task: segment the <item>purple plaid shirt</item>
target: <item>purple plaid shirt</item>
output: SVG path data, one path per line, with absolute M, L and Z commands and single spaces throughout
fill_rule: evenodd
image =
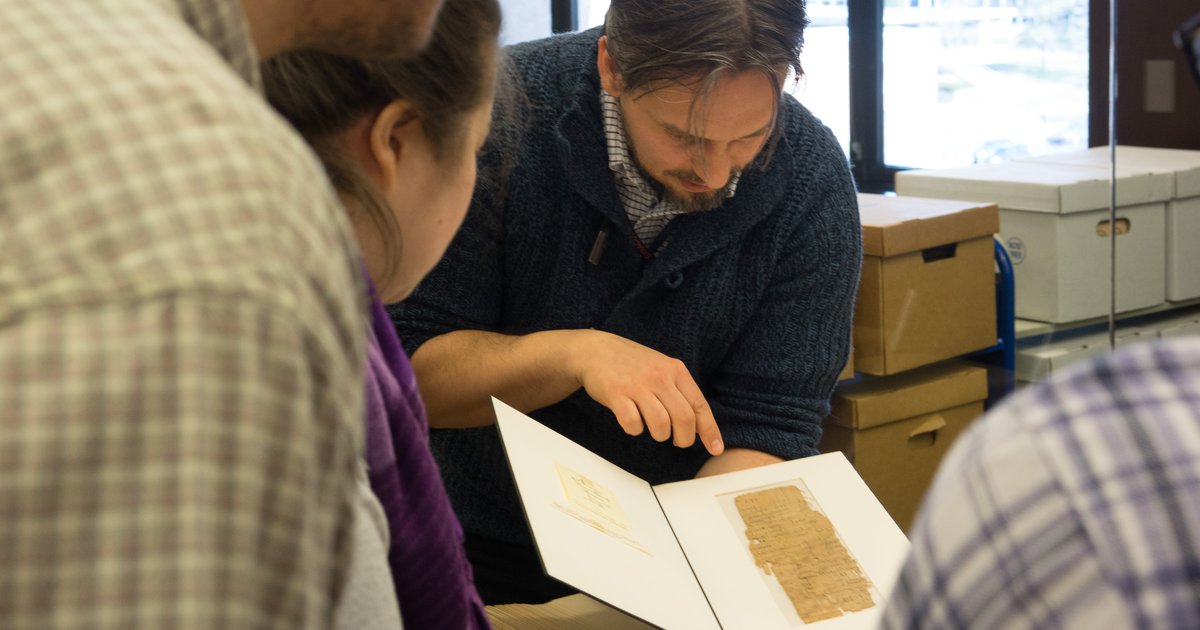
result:
M 941 468 L 912 532 L 912 550 L 885 613 L 883 628 L 1200 628 L 1200 383 L 1200 337 L 1164 343 L 1132 346 L 1021 392 L 977 423 L 958 441 Z

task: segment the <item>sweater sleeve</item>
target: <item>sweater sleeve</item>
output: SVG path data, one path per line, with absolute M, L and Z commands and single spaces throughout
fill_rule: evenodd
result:
M 782 251 L 757 310 L 710 382 L 709 400 L 728 446 L 759 450 L 789 459 L 818 454 L 822 420 L 830 411 L 829 401 L 837 376 L 848 359 L 854 305 L 861 263 L 861 233 L 855 188 L 840 150 L 832 148 L 822 156 L 828 165 L 811 178 L 798 178 L 784 201 L 797 218 L 795 230 L 781 243 Z

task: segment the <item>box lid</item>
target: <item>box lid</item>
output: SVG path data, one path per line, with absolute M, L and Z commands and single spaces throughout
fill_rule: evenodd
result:
M 857 196 L 863 233 L 863 247 L 865 255 L 887 257 L 984 236 L 990 236 L 999 231 L 999 212 L 995 204 L 914 197 L 887 197 L 880 195 L 862 193 Z
M 1119 173 L 1123 171 L 1136 172 L 1140 170 L 1153 173 L 1165 172 L 1170 174 L 1172 179 L 1172 197 L 1178 199 L 1190 198 L 1200 196 L 1200 151 L 1155 148 L 1117 145 L 1116 155 Z M 1110 164 L 1110 151 L 1107 145 L 1083 150 L 1042 156 L 1035 158 L 1023 158 L 1018 161 L 1099 166 L 1106 166 Z
M 954 362 L 933 365 L 890 376 L 861 381 L 838 386 L 832 400 L 832 411 L 830 420 L 836 424 L 851 428 L 863 429 L 962 405 L 985 399 L 988 393 L 986 369 Z
M 1108 208 L 1111 198 L 1110 185 L 1111 167 L 1105 165 L 1065 164 L 1025 161 L 1007 162 L 937 170 L 900 171 L 896 175 L 896 189 L 899 194 L 955 199 L 965 199 L 997 204 L 1004 209 L 1063 214 Z M 1172 175 L 1166 172 L 1154 172 L 1119 167 L 1117 173 L 1117 206 L 1129 206 L 1168 201 L 1172 194 Z

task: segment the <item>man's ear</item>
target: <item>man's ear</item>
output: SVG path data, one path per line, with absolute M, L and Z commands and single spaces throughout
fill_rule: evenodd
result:
M 607 42 L 607 35 L 600 37 L 598 41 L 597 64 L 602 88 L 614 97 L 619 97 L 623 91 L 621 76 L 615 62 L 609 53 Z
M 412 146 L 417 139 L 416 134 L 423 134 L 419 112 L 408 99 L 399 99 L 385 106 L 376 116 L 370 127 L 369 134 L 370 155 L 381 176 L 381 184 L 385 193 L 397 182 L 396 174 L 402 167 L 404 160 L 410 156 Z

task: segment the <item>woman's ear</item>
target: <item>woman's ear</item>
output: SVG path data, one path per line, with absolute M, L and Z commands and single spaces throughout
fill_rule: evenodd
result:
M 412 152 L 413 143 L 418 139 L 416 135 L 423 133 L 419 112 L 408 99 L 400 99 L 390 103 L 379 112 L 370 126 L 369 135 L 370 154 L 381 176 L 380 184 L 385 194 L 397 183 L 396 175 L 402 167 L 402 163 Z

